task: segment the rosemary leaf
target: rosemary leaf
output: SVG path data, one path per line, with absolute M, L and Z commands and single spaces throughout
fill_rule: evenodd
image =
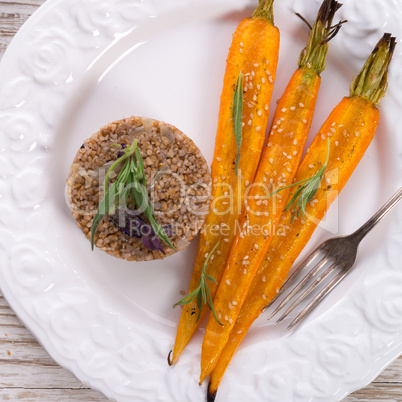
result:
M 314 197 L 317 192 L 328 163 L 330 150 L 330 142 L 328 137 L 327 142 L 327 152 L 326 159 L 324 163 L 315 175 L 308 179 L 303 180 L 281 188 L 271 193 L 266 197 L 269 197 L 281 191 L 294 186 L 300 185 L 286 206 L 284 210 L 285 211 L 289 210 L 294 204 L 292 215 L 291 224 L 296 216 L 297 219 L 302 213 L 302 218 L 305 219 L 305 209 L 307 205 Z
M 235 165 L 235 173 L 237 176 L 238 170 L 238 166 L 240 158 L 240 149 L 242 141 L 242 125 L 243 103 L 243 75 L 240 71 L 237 81 L 233 101 L 233 124 L 235 137 L 236 139 L 237 153 Z
M 143 159 L 137 145 L 137 140 L 134 141 L 130 148 L 124 144 L 121 145 L 124 151 L 120 151 L 120 156 L 112 165 L 106 174 L 104 183 L 105 191 L 105 195 L 100 202 L 91 227 L 91 247 L 94 248 L 94 240 L 96 229 L 104 216 L 114 213 L 118 205 L 122 202 L 126 209 L 129 196 L 131 198 L 132 208 L 137 206 L 140 211 L 144 213 L 157 237 L 174 250 L 175 249 L 168 237 L 164 228 L 156 222 L 154 211 L 148 199 Z M 117 177 L 116 181 L 109 186 L 110 175 L 120 163 L 124 163 Z M 155 246 L 155 241 L 152 241 L 146 246 L 151 247 Z M 164 252 L 162 247 L 159 242 L 157 248 Z M 145 237 L 143 236 L 144 245 L 145 243 Z
M 214 307 L 211 295 L 207 282 L 209 280 L 217 284 L 216 280 L 212 277 L 206 274 L 206 270 L 208 262 L 210 258 L 218 246 L 220 242 L 218 242 L 213 248 L 207 257 L 203 265 L 202 271 L 199 284 L 197 288 L 180 300 L 175 303 L 173 307 L 177 307 L 179 305 L 185 305 L 191 303 L 197 296 L 197 302 L 198 312 L 197 323 L 201 313 L 202 303 L 208 306 L 212 312 L 217 322 L 221 325 L 223 324 L 218 320 Z

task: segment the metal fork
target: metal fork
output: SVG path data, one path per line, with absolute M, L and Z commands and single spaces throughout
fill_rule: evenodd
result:
M 369 231 L 402 199 L 402 187 L 394 194 L 392 198 L 379 209 L 369 220 L 353 233 L 347 236 L 336 237 L 328 240 L 315 249 L 299 267 L 284 283 L 276 297 L 267 307 L 268 308 L 282 294 L 293 285 L 300 276 L 303 271 L 312 266 L 313 261 L 317 259 L 316 264 L 294 288 L 276 308 L 268 319 L 270 319 L 275 315 L 286 305 L 307 285 L 308 281 L 314 279 L 312 283 L 305 289 L 287 309 L 278 320 L 277 323 L 281 322 L 292 311 L 312 292 L 316 289 L 319 284 L 332 273 L 336 268 L 340 271 L 329 282 L 308 304 L 293 320 L 287 328 L 287 331 L 303 320 L 342 280 L 350 271 L 355 262 L 359 244 Z M 324 267 L 330 263 L 329 267 L 324 271 Z M 322 255 L 320 260 L 317 258 Z

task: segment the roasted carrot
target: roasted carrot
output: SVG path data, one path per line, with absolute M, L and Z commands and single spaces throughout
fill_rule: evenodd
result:
M 253 322 L 276 295 L 285 280 L 292 265 L 310 238 L 315 229 L 349 178 L 365 152 L 373 137 L 377 127 L 379 118 L 379 110 L 375 107 L 387 89 L 387 71 L 396 40 L 386 33 L 378 44 L 351 86 L 350 96 L 345 98 L 336 106 L 315 137 L 297 172 L 296 178 L 297 182 L 309 179 L 315 171 L 321 167 L 328 154 L 328 162 L 320 185 L 313 199 L 305 205 L 305 219 L 301 216 L 294 218 L 292 208 L 283 213 L 281 220 L 283 226 L 287 228 L 284 236 L 275 236 L 253 281 L 240 313 L 218 362 L 211 374 L 208 390 L 208 400 L 213 401 L 223 375 L 234 353 Z M 297 192 L 298 186 L 292 189 L 289 199 Z
M 279 47 L 279 31 L 273 24 L 273 0 L 261 0 L 252 17 L 244 19 L 239 25 L 234 34 L 228 56 L 222 92 L 214 156 L 211 168 L 213 184 L 212 195 L 213 199 L 201 235 L 188 297 L 178 303 L 184 305 L 178 328 L 172 357 L 168 357 L 169 364 L 174 364 L 197 328 L 202 318 L 208 310 L 208 306 L 201 303 L 200 293 L 196 294 L 203 272 L 207 257 L 211 257 L 205 273 L 219 282 L 234 237 L 235 227 L 244 207 L 243 198 L 246 186 L 254 179 L 264 142 L 269 113 L 269 108 L 276 71 Z M 241 138 L 235 136 L 234 117 L 234 97 L 240 92 L 240 104 L 244 112 L 240 126 L 235 129 L 240 132 Z M 217 286 L 212 280 L 207 280 L 209 288 L 204 290 L 210 293 L 212 300 Z M 240 78 L 244 78 L 244 86 L 239 86 Z M 211 251 L 218 245 L 212 256 Z
M 341 25 L 331 26 L 334 15 L 341 5 L 336 0 L 325 0 L 320 8 L 307 45 L 300 55 L 299 64 L 279 102 L 273 119 L 273 123 L 265 149 L 246 203 L 246 209 L 241 219 L 240 230 L 237 234 L 229 255 L 226 267 L 216 293 L 214 301 L 214 306 L 218 319 L 223 325 L 210 315 L 203 343 L 201 361 L 201 382 L 212 371 L 225 344 L 246 296 L 248 289 L 257 270 L 261 263 L 268 248 L 284 206 L 289 188 L 274 197 L 266 198 L 272 186 L 285 187 L 292 183 L 301 159 L 303 149 L 309 132 L 321 79 L 320 74 L 325 67 L 325 59 L 328 48 L 328 42 L 336 33 Z

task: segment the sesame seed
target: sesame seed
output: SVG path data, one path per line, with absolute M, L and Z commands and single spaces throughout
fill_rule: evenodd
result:
M 293 156 L 297 155 L 297 151 L 293 151 Z
M 284 130 L 281 128 L 276 131 L 281 132 Z
M 326 178 L 326 183 L 329 184 L 331 183 L 329 182 L 331 182 L 329 178 Z
M 272 147 L 272 142 L 268 142 L 268 147 Z
M 221 255 L 221 252 L 218 250 L 216 251 L 217 255 Z
M 229 239 L 225 238 L 224 239 L 223 238 L 224 242 L 229 242 Z
M 338 146 L 339 145 L 338 141 L 335 141 L 335 145 Z
M 266 296 L 263 292 L 262 297 L 265 301 L 266 300 Z
M 250 113 L 250 117 L 252 120 L 254 116 L 253 113 Z
M 233 322 L 232 318 L 229 319 L 229 324 L 232 324 Z
M 261 116 L 262 115 L 262 111 L 260 109 L 257 114 L 259 115 L 257 116 Z
M 243 274 L 246 275 L 247 274 L 247 270 L 246 267 L 243 271 Z
M 254 246 L 257 251 L 259 247 L 257 243 L 254 245 Z
M 333 126 L 335 125 L 335 122 L 334 122 L 330 125 Z
M 265 104 L 264 107 L 265 110 L 268 110 L 269 108 L 268 104 Z
M 246 187 L 247 186 L 251 183 L 247 180 L 246 182 L 245 182 Z
M 307 120 L 305 119 L 300 120 L 305 124 L 307 123 Z
M 277 126 L 278 125 L 281 124 L 282 121 L 280 119 L 276 121 Z
M 266 60 L 266 64 L 269 65 L 269 60 Z
M 255 76 L 255 73 L 253 69 L 251 72 L 252 77 L 253 76 Z
M 270 83 L 273 83 L 272 75 L 271 77 L 270 75 L 268 79 Z
M 256 128 L 255 130 L 258 131 L 256 132 L 260 131 L 261 127 L 259 126 L 257 127 Z
M 240 46 L 243 47 L 244 46 L 242 41 L 241 43 L 240 41 Z
M 232 303 L 235 307 L 238 303 L 236 301 L 232 301 Z
M 269 161 L 272 165 L 274 161 L 273 158 L 269 158 Z
M 267 180 L 267 179 L 264 175 L 263 180 L 265 183 Z
M 226 314 L 225 316 L 225 320 L 228 321 L 229 318 Z
M 258 63 L 255 63 L 254 66 L 255 67 L 257 68 L 259 65 Z
M 302 109 L 304 106 L 304 104 L 303 103 L 299 103 L 299 105 Z
M 236 332 L 238 333 L 236 334 L 240 334 L 244 331 L 240 330 Z
M 286 169 L 290 174 L 291 170 L 288 166 Z
M 294 111 L 296 109 L 295 106 L 291 106 L 290 109 L 290 110 Z
M 262 282 L 266 282 L 266 278 L 264 274 L 262 277 Z
M 324 140 L 325 139 L 325 135 L 323 134 L 321 134 L 321 138 Z
M 282 108 L 281 110 L 282 112 L 286 112 L 287 109 L 286 108 Z
M 330 128 L 330 130 L 333 134 L 336 130 L 334 128 Z
M 243 49 L 241 47 L 239 50 L 240 53 L 243 53 Z
M 358 132 L 357 130 L 355 133 L 356 136 L 359 136 L 360 134 L 359 130 Z
M 208 257 L 208 253 L 205 253 L 204 258 L 207 258 Z
M 313 166 L 315 165 L 310 165 L 312 164 L 308 165 L 308 166 L 310 169 L 315 167 Z
M 218 161 L 221 161 L 222 159 L 218 157 L 216 157 L 217 162 Z
M 254 102 L 255 101 L 257 100 L 257 96 L 255 94 L 253 97 Z
M 249 125 L 247 126 L 251 126 L 252 122 L 252 120 L 250 119 L 247 124 Z
M 261 81 L 264 85 L 265 81 L 265 79 L 266 78 L 262 77 Z
M 297 141 L 296 138 L 293 142 L 294 145 L 297 145 Z
M 261 87 L 258 83 L 256 87 L 257 87 L 257 90 L 260 90 L 261 88 Z
M 284 151 L 283 154 L 286 158 L 287 154 L 286 151 L 285 153 Z

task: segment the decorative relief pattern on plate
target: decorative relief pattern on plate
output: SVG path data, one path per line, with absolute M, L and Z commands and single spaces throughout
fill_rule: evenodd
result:
M 0 133 L 2 141 L 0 156 L 0 281 L 2 289 L 10 304 L 58 362 L 72 371 L 84 382 L 119 400 L 190 401 L 205 400 L 205 388 L 197 386 L 198 369 L 193 362 L 199 360 L 199 350 L 191 344 L 179 364 L 172 368 L 166 367 L 166 354 L 173 342 L 171 336 L 131 321 L 122 314 L 110 312 L 108 306 L 74 270 L 66 252 L 60 249 L 52 229 L 55 212 L 46 175 L 53 137 L 65 103 L 83 71 L 115 41 L 162 12 L 178 12 L 195 4 L 212 7 L 218 3 L 229 11 L 242 8 L 251 2 L 222 0 L 202 2 L 198 0 L 177 0 L 169 2 L 148 0 L 53 0 L 46 4 L 16 37 L 0 67 Z M 371 381 L 379 371 L 402 351 L 402 269 L 401 258 L 402 238 L 398 231 L 402 224 L 400 213 L 388 234 L 387 244 L 367 270 L 362 286 L 356 288 L 325 315 L 307 323 L 301 329 L 279 341 L 265 342 L 239 350 L 222 384 L 221 400 L 241 401 L 316 400 L 336 400 Z M 341 36 L 345 51 L 358 60 L 362 59 L 382 33 L 384 26 L 400 38 L 401 2 L 372 0 L 344 1 L 343 16 L 352 22 L 342 30 Z M 280 5 L 285 9 L 300 12 L 311 20 L 319 4 L 319 0 L 285 0 Z M 397 74 L 391 74 L 391 89 L 395 102 L 401 104 L 402 83 Z M 402 161 L 399 157 L 397 169 L 401 173 Z M 401 60 L 401 49 L 397 52 L 398 64 Z M 398 151 L 402 153 L 402 143 L 398 142 Z M 397 107 L 389 102 L 387 107 Z

